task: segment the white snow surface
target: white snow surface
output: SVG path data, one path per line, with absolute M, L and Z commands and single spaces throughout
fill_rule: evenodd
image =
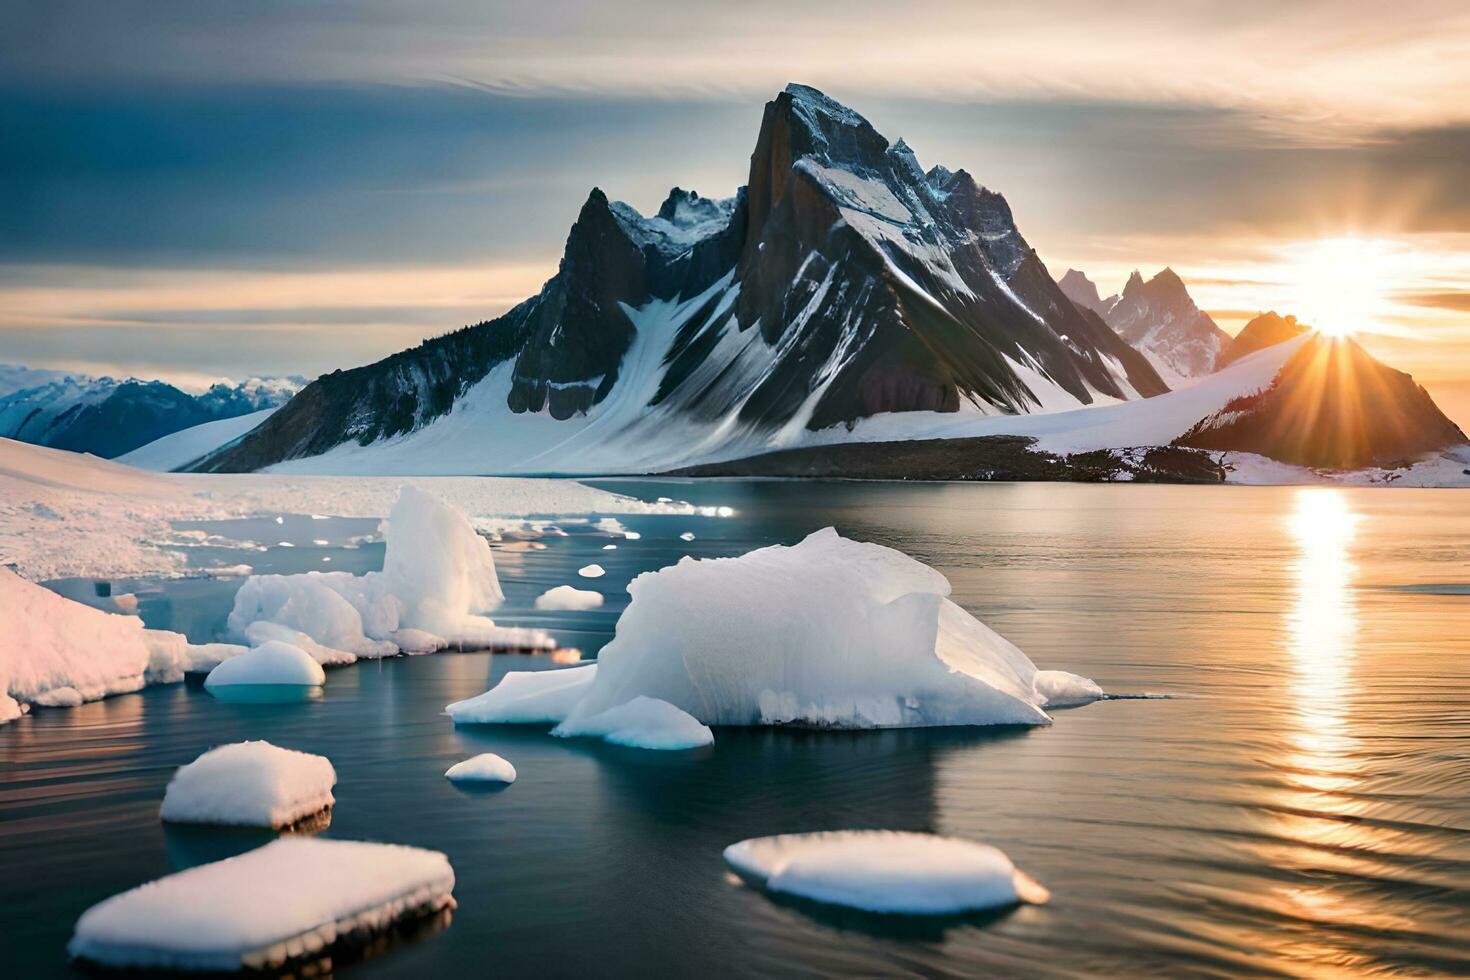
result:
M 329 760 L 321 756 L 282 748 L 265 741 L 247 741 L 214 747 L 175 772 L 167 787 L 160 813 L 164 821 L 276 828 L 285 827 L 334 805 L 335 771 Z
M 578 569 L 578 575 L 585 578 L 593 579 L 605 576 L 605 570 L 600 564 L 592 563 Z
M 926 834 L 876 830 L 792 834 L 744 840 L 725 849 L 723 858 L 741 877 L 760 883 L 767 891 L 878 913 L 913 915 L 949 915 L 1048 900 L 1048 892 L 1014 867 L 1010 859 L 995 847 L 966 840 Z
M 1018 649 L 948 599 L 949 583 L 939 572 L 890 548 L 847 540 L 830 528 L 815 532 L 797 545 L 762 548 L 737 558 L 692 559 L 637 577 L 627 588 L 632 599 L 617 623 L 615 637 L 600 653 L 596 678 L 562 724 L 571 732 L 607 710 L 642 696 L 666 701 L 706 725 L 795 725 L 842 728 L 1049 723 L 1035 686 L 1036 666 Z
M 425 490 L 406 484 L 384 523 L 387 544 L 383 570 L 360 576 L 342 572 L 252 576 L 239 589 L 227 625 L 233 634 L 246 637 L 253 624 L 264 621 L 301 632 L 328 649 L 359 658 L 375 658 L 403 653 L 405 639 L 409 653 L 452 645 L 477 648 L 555 649 L 553 638 L 540 630 L 499 627 L 484 614 L 503 600 L 490 547 L 463 514 Z
M 211 671 L 204 682 L 207 689 L 239 685 L 274 685 L 319 686 L 325 683 L 325 675 L 321 666 L 313 657 L 298 646 L 277 639 L 264 643 L 239 656 L 223 661 Z
M 482 753 L 455 764 L 444 773 L 452 781 L 513 783 L 517 777 L 517 772 L 511 763 L 499 755 L 492 753 Z
M 665 701 L 643 696 L 638 696 L 595 714 L 580 714 L 565 721 L 553 730 L 552 734 L 561 737 L 598 737 L 610 743 L 637 748 L 659 750 L 676 750 L 696 748 L 712 744 L 714 740 L 711 730 L 686 712 Z
M 294 959 L 317 953 L 340 938 L 356 931 L 380 931 L 400 919 L 452 907 L 453 871 L 443 853 L 405 846 L 289 836 L 229 859 L 198 866 L 142 885 L 96 904 L 79 918 L 68 950 L 72 956 L 115 967 L 148 970 L 232 971 L 273 968 Z
M 700 510 L 686 503 L 648 503 L 567 480 L 464 477 L 401 478 L 395 477 L 292 477 L 256 474 L 240 475 L 157 474 L 90 456 L 0 439 L 0 564 L 8 564 L 33 581 L 73 577 L 176 576 L 190 572 L 189 554 L 200 542 L 173 527 L 173 522 L 256 517 L 283 513 L 382 518 L 406 483 L 426 489 L 463 513 L 476 525 L 492 526 L 507 519 L 593 517 L 638 514 L 697 514 Z
M 245 415 L 212 421 L 171 433 L 117 458 L 117 462 L 147 470 L 167 472 L 187 465 L 249 433 L 277 410 L 273 407 Z
M 13 720 L 25 705 L 72 707 L 110 695 L 135 691 L 148 684 L 180 682 L 186 672 L 198 670 L 241 652 L 243 648 L 217 644 L 194 646 L 182 634 L 146 629 L 138 617 L 106 612 L 71 600 L 26 580 L 0 565 L 0 621 L 6 632 L 0 647 L 0 719 Z
M 596 677 L 597 665 L 593 663 L 574 667 L 509 672 L 491 689 L 475 697 L 450 704 L 445 708 L 455 724 L 528 724 L 561 722 L 584 695 Z
M 601 593 L 590 590 L 581 590 L 569 585 L 563 585 L 552 588 L 543 593 L 534 600 L 534 607 L 543 610 L 588 610 L 601 607 L 604 603 L 604 597 Z

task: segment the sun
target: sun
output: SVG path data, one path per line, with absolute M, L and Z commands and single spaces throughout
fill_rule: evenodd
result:
M 1300 320 L 1325 335 L 1341 337 L 1372 329 L 1382 316 L 1386 298 L 1384 290 L 1389 249 L 1386 243 L 1366 238 L 1344 237 L 1307 242 L 1296 252 L 1287 275 L 1288 284 L 1295 294 L 1290 307 Z

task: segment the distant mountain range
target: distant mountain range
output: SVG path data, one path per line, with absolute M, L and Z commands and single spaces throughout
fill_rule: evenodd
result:
M 1196 306 L 1180 278 L 1167 268 L 1146 282 L 1136 273 L 1118 296 L 1103 299 L 1083 274 L 1071 270 L 1058 285 L 1023 236 L 1005 200 L 962 170 L 924 169 L 903 140 L 890 144 L 861 116 L 810 87 L 792 85 L 767 104 L 744 188 L 722 200 L 675 188 L 651 217 L 592 189 L 569 233 L 560 268 L 538 293 L 497 318 L 460 329 L 365 367 L 323 375 L 253 430 L 202 459 L 195 468 L 209 471 L 282 470 L 332 473 L 643 473 L 734 462 L 774 451 L 804 451 L 837 443 L 1072 432 L 1070 446 L 1168 446 L 1238 397 L 1306 381 L 1265 347 L 1248 356 Z M 1433 439 L 1374 444 L 1342 465 L 1398 461 L 1456 434 L 1436 427 Z M 1439 414 L 1418 386 L 1392 385 L 1382 392 L 1405 419 Z M 1305 426 L 1339 424 L 1320 412 L 1304 418 Z M 1272 403 L 1300 408 L 1310 393 Z M 1003 472 L 959 460 L 964 472 Z M 1172 461 L 1207 450 L 1180 446 Z M 1114 407 L 1151 399 L 1119 417 Z M 1100 432 L 1102 418 L 1129 420 Z M 1372 361 L 1355 347 L 1352 363 Z M 1183 397 L 1203 377 L 1211 383 Z M 1239 369 L 1213 374 L 1232 360 Z
M 5 365 L 0 366 L 0 436 L 40 445 L 92 454 L 105 458 L 118 457 L 163 436 L 204 423 L 246 415 L 284 404 L 306 383 L 302 378 L 251 379 L 237 384 L 216 384 L 201 394 L 190 394 L 162 381 L 124 380 Z

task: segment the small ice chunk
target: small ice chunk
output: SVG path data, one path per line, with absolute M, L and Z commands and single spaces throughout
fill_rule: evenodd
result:
M 598 666 L 594 663 L 570 668 L 509 672 L 491 689 L 475 697 L 450 704 L 445 708 L 455 724 L 514 724 L 553 723 L 562 721 L 575 703 L 579 701 L 596 676 Z
M 446 771 L 445 776 L 453 781 L 513 783 L 517 777 L 517 772 L 511 763 L 499 755 L 492 753 L 483 753 L 453 765 Z
M 256 647 L 245 654 L 225 660 L 211 671 L 205 681 L 205 689 L 235 685 L 285 685 L 318 686 L 325 683 L 325 675 L 320 664 L 301 648 L 285 642 L 272 640 Z
M 295 546 L 292 542 L 286 541 L 278 541 L 278 547 L 287 548 L 294 548 Z
M 633 531 L 624 531 L 624 538 L 628 540 L 637 540 L 641 538 L 641 533 Z
M 680 539 L 687 542 L 695 540 L 695 533 L 686 531 L 679 535 Z
M 614 544 L 608 544 L 604 545 L 602 550 L 617 550 L 618 545 Z
M 279 526 L 284 524 L 284 516 L 275 516 L 274 520 Z
M 285 827 L 332 806 L 336 773 L 326 757 L 278 747 L 266 741 L 249 741 L 218 746 L 177 770 L 166 788 L 160 815 L 164 821 L 278 828 Z
M 712 744 L 714 740 L 711 730 L 686 712 L 662 700 L 640 696 L 594 715 L 563 722 L 551 734 L 561 737 L 600 737 L 609 743 L 644 749 L 667 750 L 691 749 Z
M 586 578 L 599 578 L 605 575 L 605 571 L 601 565 L 593 563 L 582 567 L 577 571 L 579 575 Z
M 1042 670 L 1037 672 L 1034 681 L 1035 692 L 1043 699 L 1043 706 L 1051 708 L 1079 706 L 1104 698 L 1105 692 L 1094 680 L 1061 670 Z
M 397 845 L 290 836 L 229 859 L 202 865 L 155 880 L 96 904 L 80 917 L 67 949 L 72 957 L 117 969 L 226 972 L 277 970 L 294 960 L 320 954 L 336 942 L 386 930 L 393 924 L 453 908 L 454 873 L 446 857 L 439 852 Z
M 313 544 L 317 546 L 328 546 L 330 542 L 328 539 L 313 539 Z
M 782 835 L 744 840 L 725 849 L 723 858 L 739 875 L 773 892 L 878 913 L 913 915 L 947 915 L 1047 901 L 1050 893 L 1019 870 L 1000 849 L 971 841 L 920 833 L 865 830 Z
M 324 556 L 321 558 L 321 562 L 328 563 L 332 561 L 332 558 L 329 556 Z
M 546 610 L 587 610 L 597 608 L 603 605 L 605 596 L 595 591 L 577 589 L 569 585 L 561 585 L 546 591 L 534 600 L 534 608 Z

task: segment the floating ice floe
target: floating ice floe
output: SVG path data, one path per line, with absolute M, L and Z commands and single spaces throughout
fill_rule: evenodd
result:
M 569 719 L 554 728 L 552 734 L 561 737 L 598 737 L 610 743 L 637 748 L 661 750 L 691 749 L 712 744 L 714 740 L 712 731 L 686 712 L 665 701 L 639 696 L 596 714 Z
M 509 672 L 491 689 L 475 697 L 450 704 L 445 710 L 456 724 L 540 724 L 561 722 L 584 695 L 596 676 L 596 663 L 580 666 L 545 670 Z
M 919 833 L 865 830 L 782 835 L 744 840 L 725 849 L 724 859 L 741 877 L 775 893 L 877 913 L 912 915 L 953 915 L 1049 900 L 1049 892 L 1021 871 L 998 848 L 966 840 Z
M 225 660 L 212 670 L 205 679 L 206 690 L 237 685 L 276 685 L 310 687 L 319 686 L 325 683 L 325 675 L 320 664 L 304 650 L 287 642 L 272 640 L 251 649 L 245 654 Z
M 603 546 L 602 550 L 617 550 L 618 545 L 614 544 L 607 544 Z
M 176 771 L 166 789 L 160 813 L 162 820 L 175 822 L 283 828 L 328 809 L 334 804 L 332 789 L 337 780 L 333 766 L 325 757 L 278 747 L 266 741 L 248 741 L 215 747 Z
M 680 539 L 687 542 L 695 540 L 696 535 L 692 532 L 684 532 L 679 535 Z
M 453 906 L 454 873 L 446 857 L 438 852 L 397 845 L 288 837 L 237 856 L 170 875 L 109 898 L 86 911 L 78 921 L 67 951 L 77 959 L 120 969 L 213 971 L 276 970 L 291 962 L 317 956 L 338 945 L 362 943 L 398 923 L 438 913 Z
M 617 623 L 615 637 L 599 654 L 597 671 L 572 682 L 513 672 L 486 694 L 450 707 L 457 721 L 532 721 L 543 715 L 560 723 L 558 734 L 591 733 L 608 726 L 605 713 L 640 698 L 667 703 L 701 725 L 795 725 L 808 727 L 867 728 L 1050 723 L 1042 707 L 1081 703 L 1101 696 L 1101 689 L 1088 679 L 1057 671 L 1040 672 L 1021 651 L 947 598 L 949 583 L 940 573 L 892 549 L 846 540 L 829 527 L 795 546 L 762 548 L 737 558 L 692 560 L 639 576 L 627 587 L 632 600 Z M 515 711 L 510 706 L 534 704 L 537 712 Z
M 0 565 L 0 621 L 6 632 L 0 647 L 0 722 L 14 720 L 30 706 L 72 707 L 113 694 L 136 691 L 148 684 L 178 682 L 186 673 L 211 667 L 218 662 L 244 652 L 246 648 L 225 644 L 191 645 L 181 633 L 146 629 L 136 616 L 105 612 L 71 600 L 26 580 Z
M 594 563 L 582 567 L 578 569 L 578 573 L 581 577 L 588 578 L 599 578 L 605 575 L 605 569 L 598 564 Z
M 554 650 L 556 642 L 542 630 L 500 627 L 483 614 L 503 601 L 490 547 L 461 513 L 423 490 L 405 484 L 385 523 L 386 550 L 383 571 L 357 576 L 347 572 L 252 576 L 241 586 L 228 621 L 231 632 L 255 642 L 260 635 L 256 628 L 263 622 L 303 634 L 328 652 L 305 648 L 325 664 L 452 647 Z
M 604 603 L 604 596 L 599 592 L 588 590 L 580 590 L 567 584 L 550 589 L 534 599 L 534 608 L 546 610 L 586 610 L 601 607 Z
M 453 765 L 445 772 L 445 776 L 452 781 L 461 782 L 470 782 L 513 783 L 517 777 L 517 772 L 511 763 L 499 755 L 492 753 L 483 753 Z

